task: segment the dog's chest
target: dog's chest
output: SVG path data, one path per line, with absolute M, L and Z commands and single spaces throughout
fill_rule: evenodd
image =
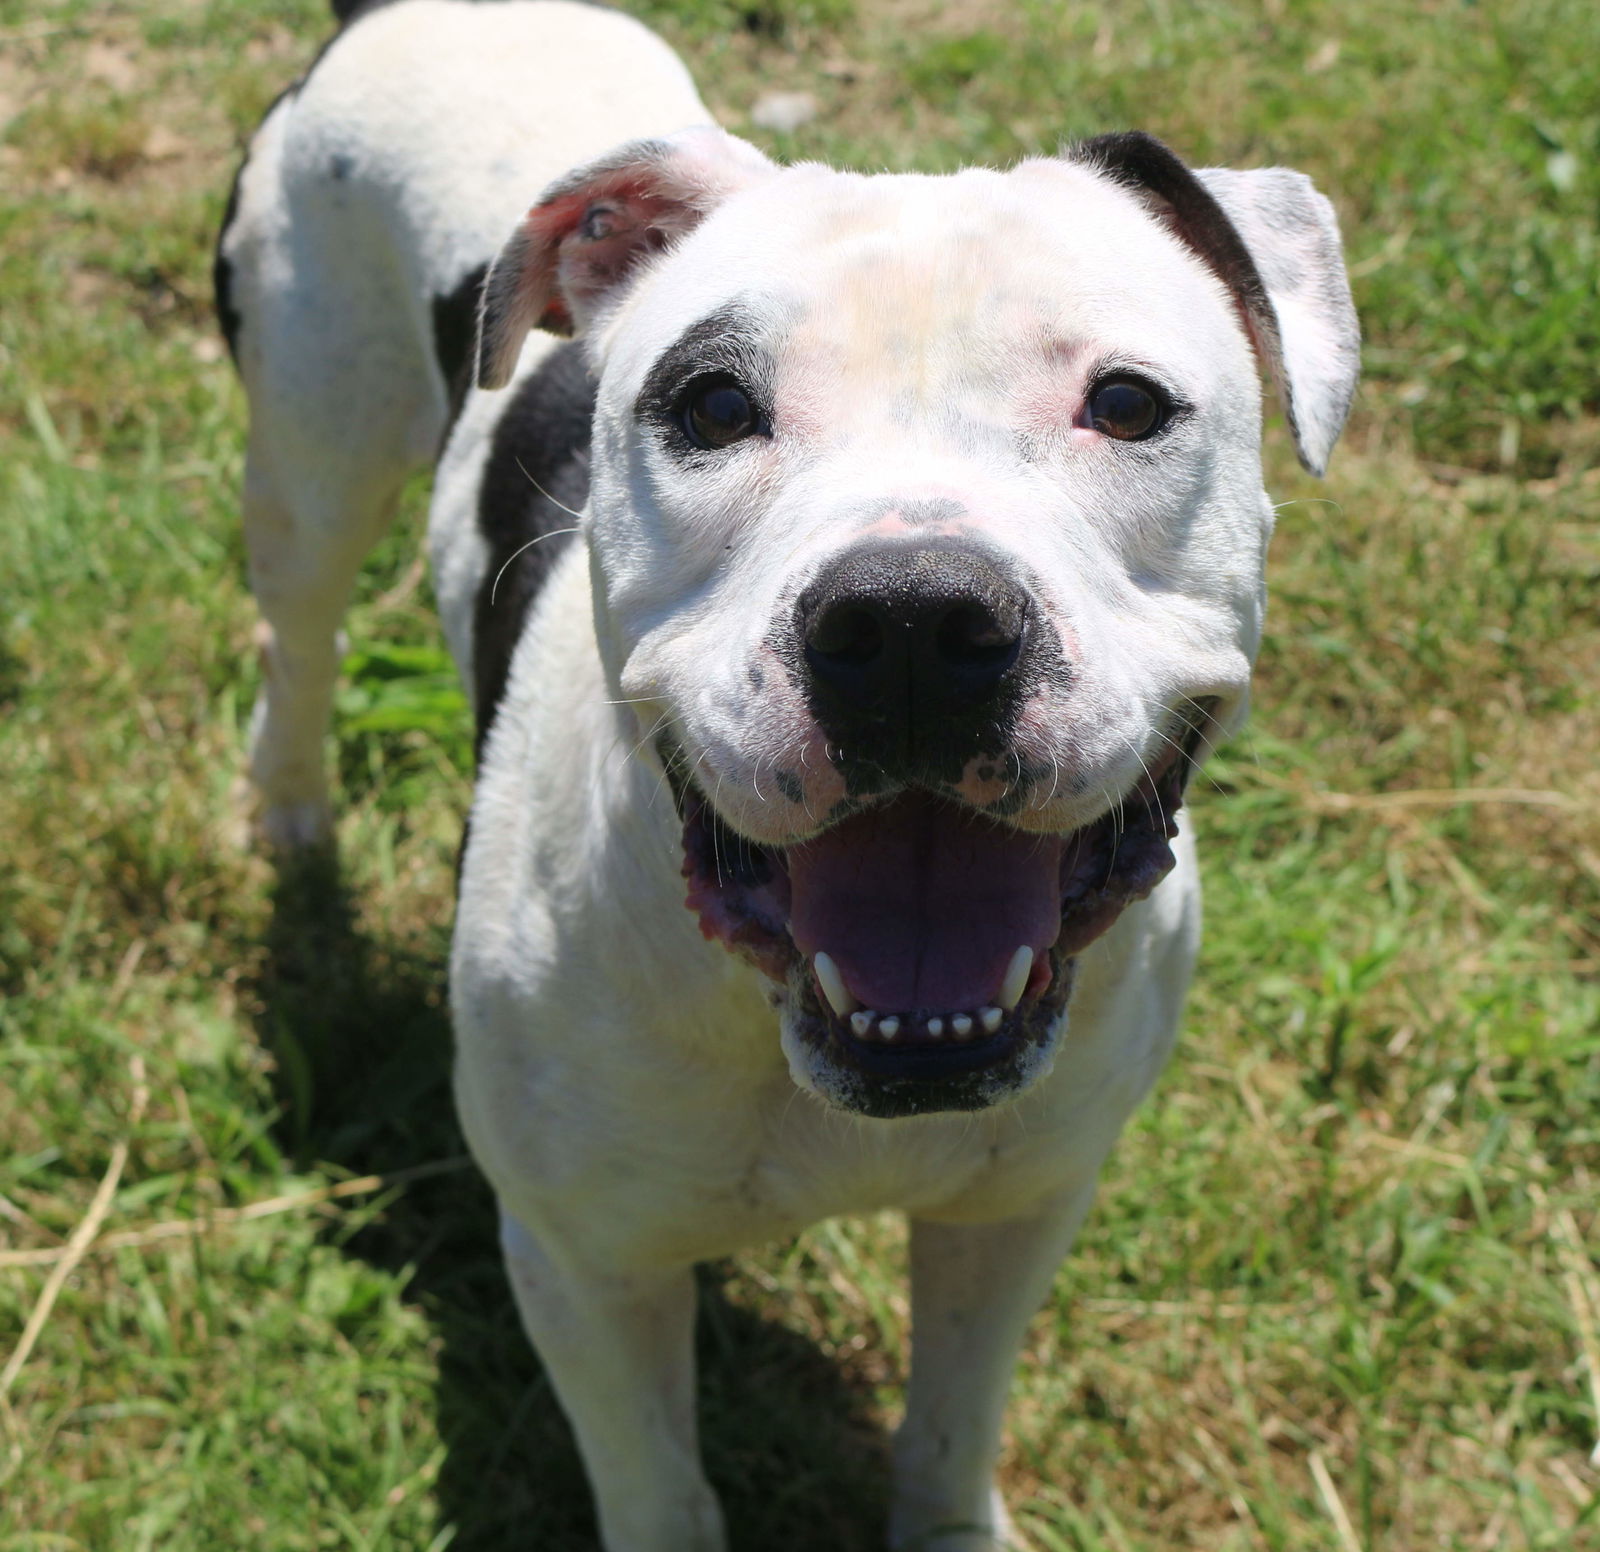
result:
M 822 1110 L 813 1099 L 791 1092 L 755 1106 L 738 1119 L 706 1113 L 669 1137 L 653 1139 L 651 1170 L 631 1173 L 635 1184 L 625 1213 L 611 1218 L 603 1231 L 623 1257 L 647 1262 L 713 1258 L 794 1233 L 826 1218 L 895 1209 L 916 1216 L 955 1221 L 1016 1214 L 1057 1193 L 1067 1181 L 1092 1174 L 1099 1150 L 1076 1146 L 1068 1132 L 1039 1125 L 1013 1109 L 985 1116 L 943 1115 L 916 1120 L 866 1124 Z

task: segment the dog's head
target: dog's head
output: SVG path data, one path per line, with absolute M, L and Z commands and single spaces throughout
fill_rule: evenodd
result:
M 683 814 L 687 897 L 704 930 L 778 983 L 784 1046 L 795 1080 L 841 1107 L 875 1116 L 980 1107 L 1016 1094 L 1047 1070 L 1064 1023 L 1076 956 L 1166 874 L 1186 780 L 1208 746 L 1241 722 L 1264 610 L 1264 557 L 1273 513 L 1261 485 L 1259 360 L 1276 378 L 1303 463 L 1320 473 L 1344 419 L 1357 375 L 1357 333 L 1332 208 L 1298 173 L 1191 170 L 1149 137 L 1120 134 L 1002 172 L 867 177 L 810 165 L 779 168 L 741 140 L 705 129 L 626 148 L 550 189 L 495 264 L 486 287 L 478 372 L 485 387 L 507 380 L 530 326 L 586 333 L 599 379 L 588 524 L 599 644 L 612 683 L 665 763 Z

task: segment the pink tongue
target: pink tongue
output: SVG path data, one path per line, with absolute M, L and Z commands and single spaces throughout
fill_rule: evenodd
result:
M 1016 947 L 1030 945 L 1040 957 L 1060 932 L 1060 838 L 1025 834 L 924 794 L 912 794 L 866 811 L 787 851 L 791 896 L 790 934 L 804 956 L 825 950 L 837 963 L 847 987 L 865 1006 L 878 1011 L 972 1010 L 994 1002 Z

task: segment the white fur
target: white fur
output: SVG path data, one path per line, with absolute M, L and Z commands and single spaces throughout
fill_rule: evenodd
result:
M 680 824 L 646 737 L 664 711 L 699 755 L 699 780 L 747 834 L 784 841 L 811 830 L 833 792 L 825 761 L 813 761 L 805 801 L 783 801 L 759 776 L 815 735 L 775 673 L 761 703 L 750 705 L 742 676 L 795 581 L 852 536 L 848 514 L 866 496 L 959 492 L 986 538 L 1035 567 L 1082 650 L 1073 701 L 1039 718 L 1061 761 L 1088 775 L 1086 796 L 1057 795 L 1019 818 L 1043 830 L 1087 822 L 1158 756 L 1161 715 L 1182 695 L 1223 694 L 1236 720 L 1259 634 L 1270 507 L 1259 483 L 1259 394 L 1248 347 L 1219 285 L 1122 191 L 1081 169 L 1054 167 L 944 179 L 860 179 L 809 167 L 778 173 L 730 201 L 634 284 L 603 319 L 592 347 L 600 376 L 587 551 L 573 551 L 550 581 L 523 638 L 482 765 L 452 961 L 459 1110 L 506 1217 L 520 1303 L 585 1446 L 609 1549 L 719 1547 L 687 1420 L 668 1403 L 689 1385 L 689 1265 L 833 1215 L 896 1206 L 913 1219 L 918 1365 L 897 1450 L 895 1545 L 952 1552 L 997 1546 L 990 1477 L 1015 1348 L 1087 1206 L 1099 1165 L 1169 1052 L 1198 934 L 1198 877 L 1186 837 L 1175 872 L 1084 955 L 1064 1037 L 1028 1092 L 986 1112 L 879 1121 L 839 1114 L 804 1095 L 829 1089 L 785 1018 L 781 1040 L 760 978 L 702 939 L 682 900 Z M 818 338 L 790 333 L 782 368 L 811 415 L 804 434 L 741 450 L 716 477 L 677 468 L 639 432 L 632 405 L 660 350 L 732 293 L 777 316 L 813 298 Z M 1142 479 L 1067 428 L 1055 465 L 1024 464 L 993 423 L 1043 312 L 1046 332 L 1094 331 L 1104 348 L 1163 361 L 1208 405 L 1187 458 Z M 620 1281 L 626 1291 L 605 1318 L 608 1353 L 624 1331 L 666 1367 L 634 1368 L 637 1415 L 616 1416 L 612 1377 L 566 1348 L 575 1310 Z M 1028 299 L 1006 340 L 951 280 L 1004 254 L 1006 288 Z M 883 338 L 916 322 L 937 358 L 897 365 Z M 920 409 L 895 428 L 883 412 L 912 371 L 922 375 Z M 468 512 L 435 507 L 435 535 L 461 530 Z M 1114 275 L 1095 296 L 1062 281 L 1081 272 Z M 970 248 L 940 251 L 952 223 L 970 232 Z M 1171 546 L 1172 513 L 1182 511 L 1190 543 Z
M 1052 160 L 946 178 L 860 177 L 809 166 L 783 169 L 703 131 L 650 149 L 639 187 L 613 181 L 649 217 L 649 180 L 715 194 L 666 195 L 678 240 L 636 270 L 583 267 L 585 234 L 529 218 L 501 261 L 505 314 L 488 318 L 491 382 L 564 276 L 568 315 L 587 325 L 599 390 L 585 537 L 564 554 L 534 605 L 483 754 L 450 968 L 459 1107 L 473 1152 L 496 1190 L 516 1298 L 583 1448 L 608 1552 L 723 1552 L 721 1514 L 698 1464 L 693 1398 L 691 1265 L 843 1213 L 898 1207 L 911 1217 L 916 1363 L 896 1452 L 892 1543 L 908 1552 L 995 1552 L 1007 1533 L 992 1483 L 1006 1389 L 1021 1336 L 1088 1207 L 1101 1163 L 1170 1051 L 1199 934 L 1198 874 L 1186 825 L 1173 873 L 1087 950 L 1055 1042 L 1005 1101 L 982 1111 L 877 1121 L 848 1113 L 777 989 L 702 935 L 683 901 L 681 826 L 649 738 L 669 723 L 722 814 L 752 838 L 783 846 L 810 834 L 841 790 L 803 698 L 769 660 L 768 638 L 807 576 L 862 533 L 858 512 L 933 497 L 960 503 L 950 526 L 1018 564 L 1071 657 L 1071 679 L 1037 691 L 1019 734 L 1046 770 L 1014 823 L 1059 832 L 1096 820 L 1158 758 L 1176 704 L 1216 696 L 1225 729 L 1241 721 L 1262 624 L 1270 505 L 1261 487 L 1257 367 L 1224 285 L 1128 191 L 1088 167 Z M 573 5 L 407 0 L 358 23 L 258 135 L 226 252 L 241 270 L 242 365 L 253 408 L 246 504 L 254 583 L 274 635 L 252 767 L 280 839 L 316 834 L 326 815 L 319 749 L 343 596 L 406 471 L 431 457 L 445 420 L 445 389 L 427 351 L 426 298 L 487 257 L 540 186 L 623 140 L 660 137 L 706 117 L 680 64 L 635 23 Z M 688 465 L 639 422 L 634 405 L 655 361 L 687 327 L 735 298 L 772 345 L 778 432 Z M 483 465 L 505 398 L 474 390 L 439 468 L 429 536 L 446 635 L 471 685 L 473 604 L 489 559 L 475 522 Z M 1081 422 L 1091 371 L 1106 360 L 1143 368 L 1182 392 L 1193 414 L 1159 446 L 1118 445 Z M 1320 365 L 1315 296 L 1284 327 L 1324 455 L 1349 372 Z M 761 781 L 779 765 L 805 773 L 797 799 Z M 518 380 L 551 348 L 537 335 L 521 346 Z M 335 155 L 355 155 L 361 175 L 329 185 Z M 1271 210 L 1262 205 L 1249 241 L 1271 247 Z M 975 771 L 960 789 L 975 804 L 993 798 Z M 594 235 L 614 246 L 635 209 Z
M 223 245 L 241 321 L 237 357 L 252 409 L 243 505 L 252 585 L 264 617 L 265 686 L 251 740 L 251 771 L 268 840 L 295 845 L 327 835 L 329 815 L 322 746 L 338 659 L 337 627 L 359 564 L 390 521 L 404 480 L 436 459 L 447 422 L 448 390 L 433 357 L 430 302 L 492 257 L 531 198 L 556 174 L 607 149 L 617 138 L 668 132 L 709 118 L 682 64 L 651 32 L 619 13 L 566 0 L 477 5 L 454 0 L 402 0 L 358 20 L 315 65 L 302 89 L 285 96 L 254 136 Z

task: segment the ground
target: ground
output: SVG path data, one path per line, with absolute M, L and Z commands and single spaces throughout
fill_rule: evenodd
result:
M 1002 1474 L 1022 1533 L 1039 1550 L 1600 1548 L 1595 1180 L 1600 1173 L 1600 300 L 1599 13 L 1590 0 L 1495 4 L 980 0 L 638 0 L 688 55 L 717 112 L 779 155 L 928 170 L 1049 150 L 1065 137 L 1142 126 L 1198 161 L 1302 167 L 1339 205 L 1367 336 L 1367 384 L 1327 482 L 1301 476 L 1275 422 L 1269 476 L 1281 506 L 1254 729 L 1213 763 L 1192 804 L 1207 872 L 1209 934 L 1179 1056 L 1111 1163 L 1099 1206 L 1028 1341 Z M 422 490 L 363 581 L 337 731 L 343 868 L 280 877 L 239 843 L 234 787 L 256 674 L 236 515 L 244 406 L 209 316 L 209 247 L 244 136 L 328 30 L 319 0 L 0 0 L 0 1550 L 465 1549 L 592 1548 L 592 1520 L 570 1440 L 509 1307 L 488 1208 L 450 1117 L 442 991 L 456 841 L 469 788 L 470 736 L 415 558 Z M 901 1229 L 890 1220 L 831 1225 L 705 1272 L 706 1451 L 740 1549 L 856 1552 L 882 1545 L 886 1449 L 906 1360 Z M 811 93 L 819 113 L 786 133 L 751 126 L 751 108 L 772 91 Z

